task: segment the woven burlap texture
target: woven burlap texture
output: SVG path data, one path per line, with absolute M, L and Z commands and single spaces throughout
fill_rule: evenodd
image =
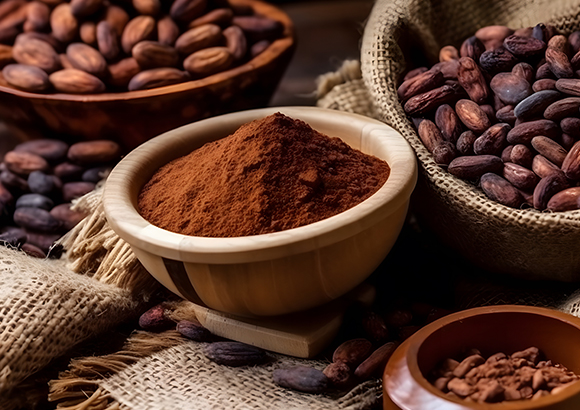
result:
M 489 200 L 473 185 L 453 177 L 435 163 L 431 155 L 424 147 L 398 101 L 396 90 L 402 74 L 406 70 L 405 56 L 424 54 L 429 58 L 429 64 L 435 63 L 440 47 L 450 44 L 459 47 L 464 39 L 472 35 L 482 26 L 499 24 L 515 28 L 532 26 L 540 22 L 554 24 L 564 35 L 580 27 L 579 9 L 580 0 L 540 0 L 536 1 L 514 0 L 467 1 L 461 0 L 376 0 L 365 29 L 361 49 L 362 78 L 381 120 L 397 129 L 415 150 L 420 164 L 421 175 L 414 197 L 414 208 L 421 220 L 441 237 L 444 242 L 459 251 L 462 255 L 483 268 L 529 279 L 551 279 L 565 281 L 580 281 L 580 211 L 544 213 L 529 209 L 512 209 Z
M 114 286 L 101 283 L 88 277 L 76 273 L 67 268 L 64 260 L 42 260 L 30 257 L 23 252 L 0 246 L 0 408 L 6 410 L 10 408 L 8 403 L 9 393 L 12 388 L 78 343 L 121 322 L 135 312 L 138 303 L 126 291 Z

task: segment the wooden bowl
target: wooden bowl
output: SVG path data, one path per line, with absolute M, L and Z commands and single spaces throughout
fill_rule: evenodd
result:
M 295 36 L 293 24 L 289 17 L 276 7 L 257 0 L 231 0 L 233 4 L 250 4 L 256 12 L 279 21 L 285 26 L 282 37 L 274 41 L 269 48 L 245 64 L 202 79 L 148 90 L 126 92 L 79 95 L 58 93 L 44 94 L 26 92 L 8 86 L 0 72 L 0 118 L 6 122 L 16 135 L 22 138 L 41 137 L 61 138 L 70 142 L 106 138 L 115 140 L 129 150 L 149 139 L 166 131 L 197 120 L 224 113 L 267 106 L 292 56 L 295 46 Z
M 509 354 L 533 346 L 537 347 L 550 359 L 555 363 L 559 363 L 580 375 L 580 318 L 551 309 L 525 306 L 506 305 L 500 306 L 475 308 L 449 315 L 430 324 L 421 329 L 400 345 L 389 361 L 384 371 L 383 384 L 384 397 L 383 406 L 384 410 L 430 410 L 434 409 L 457 410 L 568 410 L 580 408 L 580 382 L 573 385 L 556 394 L 543 397 L 537 400 L 522 400 L 489 404 L 474 403 L 448 397 L 432 385 L 425 377 L 435 366 L 438 362 L 469 348 L 478 348 L 485 357 L 498 352 Z
M 416 182 L 416 160 L 410 147 L 398 133 L 383 123 L 359 115 L 312 107 L 275 107 L 228 114 L 200 121 L 168 132 L 145 143 L 128 154 L 114 169 L 106 182 L 103 201 L 108 221 L 113 230 L 129 244 L 146 269 L 171 291 L 194 302 L 200 302 L 216 310 L 241 316 L 260 316 L 279 315 L 303 310 L 324 304 L 346 293 L 367 278 L 386 256 L 400 233 L 407 211 L 410 196 Z M 321 133 L 340 138 L 352 147 L 386 160 L 392 170 L 385 184 L 372 196 L 358 205 L 342 213 L 312 224 L 279 232 L 248 237 L 216 238 L 187 236 L 167 231 L 150 224 L 137 212 L 137 197 L 142 187 L 161 166 L 200 147 L 205 143 L 228 136 L 243 124 L 279 111 L 293 118 L 304 120 Z

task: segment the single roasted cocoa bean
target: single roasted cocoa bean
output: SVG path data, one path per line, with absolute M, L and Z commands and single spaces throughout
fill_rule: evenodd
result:
M 45 159 L 38 155 L 27 152 L 10 151 L 4 155 L 4 162 L 9 170 L 19 175 L 28 175 L 34 171 L 45 171 L 48 169 L 49 165 Z
M 49 139 L 39 139 L 37 140 L 32 140 L 21 143 L 14 147 L 13 151 L 20 152 L 27 152 L 41 156 L 46 160 L 52 163 L 63 161 L 66 157 L 69 146 L 63 140 Z
M 50 73 L 56 70 L 60 67 L 60 60 L 58 55 L 52 46 L 48 42 L 33 38 L 27 37 L 26 39 L 15 43 L 12 50 L 12 57 L 20 64 L 36 66 L 49 73 Z
M 490 87 L 494 92 L 505 104 L 512 105 L 516 105 L 521 101 L 530 96 L 533 92 L 529 83 L 524 79 L 519 76 L 512 73 L 505 73 L 501 72 L 493 77 L 490 83 Z
M 514 110 L 514 106 L 510 105 L 506 105 L 506 106 L 502 108 L 496 112 L 496 116 L 497 120 L 501 122 L 506 123 L 513 127 L 515 123 L 516 117 Z
M 567 55 L 563 52 L 557 49 L 553 48 L 547 48 L 545 54 L 546 62 L 554 75 L 558 78 L 570 78 L 574 76 L 574 71 L 572 67 L 569 59 Z
M 559 141 L 561 146 L 567 151 L 569 151 L 578 139 L 578 138 L 565 133 L 562 133 Z
M 131 54 L 131 50 L 138 42 L 149 39 L 153 36 L 156 25 L 155 21 L 151 16 L 142 15 L 132 18 L 126 25 L 121 36 L 121 44 L 122 48 L 126 54 Z
M 207 0 L 175 0 L 171 6 L 170 10 L 170 14 L 173 19 L 178 22 L 184 23 L 188 23 L 198 17 L 202 15 L 206 9 L 207 5 Z
M 70 3 L 62 3 L 54 8 L 50 16 L 50 24 L 52 31 L 52 35 L 58 40 L 63 43 L 70 43 L 78 35 L 79 27 L 79 22 L 72 12 L 72 8 Z
M 501 152 L 506 144 L 506 137 L 511 127 L 509 124 L 503 123 L 499 123 L 493 125 L 483 132 L 474 142 L 473 149 L 475 154 L 480 155 L 486 154 L 499 156 Z
M 113 86 L 120 87 L 127 87 L 132 78 L 136 76 L 141 70 L 141 69 L 135 58 L 131 57 L 120 60 L 116 63 L 112 64 L 108 66 L 108 70 L 107 83 Z
M 556 88 L 563 93 L 576 96 L 580 96 L 580 79 L 564 78 L 559 78 L 555 83 Z
M 201 26 L 193 28 L 185 32 L 178 37 L 175 43 L 175 49 L 181 54 L 185 56 L 206 48 L 216 46 L 219 44 L 222 39 L 222 30 L 218 25 L 212 24 L 206 24 Z
M 70 146 L 67 156 L 71 162 L 81 165 L 88 165 L 98 163 L 104 163 L 118 160 L 121 153 L 121 149 L 118 143 L 110 140 L 93 140 L 91 141 L 79 142 Z
M 557 78 L 551 70 L 550 66 L 547 62 L 543 64 L 539 65 L 536 71 L 536 76 L 535 76 L 537 80 L 542 79 L 555 79 Z
M 200 324 L 189 320 L 180 320 L 177 324 L 176 328 L 178 332 L 187 338 L 199 342 L 210 342 L 215 341 L 216 337 L 206 328 Z
M 250 42 L 255 42 L 266 39 L 271 40 L 277 38 L 282 35 L 284 27 L 279 21 L 266 17 L 258 15 L 254 15 L 250 16 L 234 16 L 232 20 L 232 24 L 240 27 L 244 32 Z
M 522 58 L 526 58 L 540 54 L 546 49 L 546 43 L 533 37 L 524 37 L 512 35 L 505 38 L 503 45 L 509 52 L 518 57 Z
M 123 8 L 113 4 L 107 6 L 103 20 L 107 21 L 115 30 L 118 36 L 121 37 L 128 22 L 129 22 L 130 18 L 128 14 Z
M 550 199 L 547 204 L 546 209 L 550 210 L 554 212 L 559 212 L 580 209 L 580 187 L 572 187 L 563 190 L 553 195 Z
M 247 41 L 245 36 L 242 30 L 237 26 L 231 26 L 223 30 L 223 35 L 226 40 L 226 46 L 236 61 L 243 59 L 247 52 Z
M 114 27 L 110 23 L 103 19 L 96 27 L 96 38 L 98 49 L 101 54 L 106 60 L 110 61 L 115 60 L 119 56 L 120 50 L 119 40 Z
M 29 190 L 27 181 L 14 173 L 8 170 L 4 170 L 0 172 L 0 183 L 12 191 L 16 190 L 19 191 L 27 191 Z
M 492 200 L 501 204 L 514 208 L 518 208 L 523 204 L 524 200 L 518 189 L 507 180 L 494 173 L 487 173 L 482 175 L 480 181 L 480 186 L 487 197 Z
M 355 369 L 354 375 L 363 381 L 373 376 L 379 377 L 381 372 L 383 371 L 388 361 L 398 346 L 398 344 L 394 342 L 388 342 L 377 349 Z
M 72 43 L 67 47 L 66 54 L 68 59 L 73 66 L 73 67 L 86 72 L 97 77 L 103 77 L 107 70 L 107 63 L 103 55 L 96 49 L 84 43 Z
M 440 70 L 432 69 L 430 70 L 412 77 L 401 84 L 397 91 L 400 100 L 405 101 L 411 97 L 434 89 L 441 86 L 444 81 L 443 73 Z
M 429 91 L 413 96 L 404 104 L 404 109 L 407 114 L 412 115 L 421 115 L 434 109 L 442 104 L 451 103 L 457 100 L 460 95 L 458 88 L 451 85 L 444 85 Z
M 563 147 L 553 140 L 549 138 L 542 136 L 535 136 L 531 141 L 531 145 L 537 152 L 545 157 L 557 166 L 561 166 L 568 153 Z
M 2 74 L 7 83 L 12 86 L 29 92 L 42 92 L 48 89 L 51 85 L 48 79 L 48 75 L 45 71 L 38 67 L 30 65 L 18 64 L 7 64 L 2 70 Z
M 55 181 L 54 176 L 45 173 L 41 171 L 32 171 L 28 176 L 27 180 L 29 188 L 32 191 L 30 192 L 44 195 L 48 195 L 52 193 L 55 189 Z
M 193 77 L 202 78 L 225 70 L 231 66 L 234 60 L 234 57 L 226 47 L 209 47 L 193 53 L 183 61 L 183 66 L 186 71 L 190 73 Z
M 273 379 L 275 383 L 283 387 L 299 391 L 310 393 L 320 393 L 326 390 L 329 384 L 329 381 L 326 375 L 321 371 L 310 367 L 302 366 L 294 366 L 296 367 L 283 368 L 277 369 L 273 371 Z
M 50 214 L 56 219 L 61 221 L 65 230 L 69 231 L 87 216 L 87 213 L 80 211 L 72 211 L 70 203 L 63 203 L 58 205 L 57 205 L 50 209 Z
M 23 243 L 21 246 L 22 251 L 23 251 L 29 256 L 42 259 L 46 258 L 46 254 L 38 247 L 30 243 Z
M 158 304 L 150 308 L 140 316 L 138 322 L 140 327 L 145 330 L 154 331 L 158 331 L 168 329 L 176 325 L 169 317 L 166 311 L 166 307 L 162 304 Z
M 532 84 L 532 89 L 536 92 L 542 91 L 545 90 L 556 90 L 556 85 L 555 87 L 556 80 L 548 78 L 543 78 L 545 79 L 540 79 L 536 81 Z
M 570 54 L 571 50 L 570 46 L 567 39 L 564 35 L 558 34 L 553 36 L 548 40 L 547 47 L 551 48 L 556 49 L 563 52 L 568 55 Z
M 167 67 L 175 67 L 179 61 L 179 56 L 175 48 L 160 43 L 155 41 L 141 41 L 134 46 L 132 50 L 132 55 L 136 60 L 140 67 L 144 68 Z
M 508 181 L 515 187 L 521 190 L 532 192 L 535 187 L 539 181 L 539 177 L 535 173 L 529 169 L 517 164 L 509 162 L 505 162 L 504 167 L 502 173 L 503 177 Z
M 440 70 L 443 75 L 445 80 L 457 80 L 457 74 L 459 66 L 459 61 L 454 59 L 446 61 L 437 63 L 430 69 L 436 70 Z
M 561 168 L 566 177 L 572 180 L 580 180 L 580 141 L 575 143 L 567 154 L 562 164 Z
M 53 172 L 55 176 L 66 182 L 68 182 L 72 180 L 79 179 L 86 168 L 85 167 L 67 162 L 63 162 L 54 167 Z
M 475 61 L 479 61 L 481 54 L 485 51 L 485 47 L 483 43 L 475 36 L 471 36 L 464 41 L 460 49 L 460 57 L 467 57 L 471 58 Z
M 529 64 L 525 62 L 520 62 L 514 66 L 512 70 L 512 74 L 522 78 L 530 84 L 534 83 L 535 75 L 535 71 L 533 67 Z
M 456 148 L 459 154 L 463 156 L 473 155 L 474 153 L 473 149 L 473 145 L 477 137 L 473 131 L 469 130 L 462 133 L 458 139 L 456 144 Z
M 15 210 L 13 217 L 15 223 L 24 228 L 42 232 L 51 233 L 59 231 L 62 227 L 62 222 L 56 219 L 46 210 L 39 208 L 25 207 L 21 207 Z
M 514 109 L 514 113 L 519 119 L 525 120 L 535 118 L 543 115 L 544 111 L 552 104 L 562 98 L 562 94 L 560 92 L 552 90 L 542 90 L 534 93 L 520 102 Z
M 580 118 L 574 117 L 565 117 L 560 122 L 560 127 L 563 132 L 571 136 L 576 139 L 580 138 Z
M 17 209 L 23 207 L 38 208 L 43 209 L 49 211 L 54 207 L 54 201 L 46 196 L 36 193 L 32 193 L 28 194 L 25 194 L 19 197 L 16 201 L 15 208 Z
M 479 63 L 482 68 L 491 74 L 493 74 L 504 71 L 510 71 L 514 65 L 518 63 L 518 59 L 512 54 L 502 46 L 501 47 L 491 50 L 486 51 L 480 56 Z
M 85 43 L 94 47 L 97 43 L 97 26 L 95 22 L 91 21 L 84 21 L 80 26 L 79 31 L 80 39 Z
M 491 172 L 497 173 L 502 171 L 503 166 L 503 162 L 500 157 L 493 155 L 478 155 L 474 156 L 463 156 L 455 158 L 448 166 L 448 172 L 459 178 L 467 180 L 476 180 L 486 173 Z
M 444 141 L 439 144 L 434 148 L 432 153 L 434 161 L 439 165 L 447 165 L 457 156 L 457 152 L 456 148 L 454 144 L 448 141 Z
M 27 11 L 27 17 L 25 23 L 24 21 L 23 29 L 25 32 L 34 31 L 44 31 L 49 26 L 50 22 L 50 8 L 45 4 L 39 1 L 33 1 L 28 4 Z
M 62 191 L 63 200 L 66 202 L 70 202 L 75 199 L 79 198 L 84 195 L 94 190 L 95 184 L 90 182 L 78 181 L 76 182 L 68 182 L 63 184 Z
M 75 94 L 91 94 L 105 92 L 105 84 L 97 77 L 79 69 L 71 68 L 73 69 L 65 69 L 57 71 L 49 75 L 49 80 L 54 88 L 59 92 Z
M 573 53 L 577 53 L 580 49 L 580 31 L 576 31 L 571 33 L 568 37 L 568 41 L 572 49 Z
M 478 66 L 474 60 L 469 57 L 462 57 L 459 61 L 459 65 L 457 73 L 457 77 L 460 85 L 465 89 L 471 99 L 477 103 L 480 104 L 484 103 L 489 97 L 489 89 L 486 81 Z
M 132 4 L 135 9 L 139 14 L 155 16 L 160 12 L 161 6 L 161 0 L 132 0 Z
M 372 344 L 369 340 L 362 338 L 358 338 L 356 339 L 352 339 L 344 342 L 335 349 L 332 358 L 333 362 L 344 362 L 352 368 L 356 368 L 359 364 L 369 356 L 372 350 Z
M 562 170 L 558 166 L 554 164 L 542 155 L 538 154 L 534 156 L 532 163 L 532 168 L 533 172 L 541 178 L 545 178 L 555 172 L 559 172 Z
M 540 135 L 546 136 L 553 139 L 557 137 L 560 131 L 557 123 L 547 119 L 541 119 L 522 123 L 517 125 L 508 132 L 507 139 L 508 143 L 513 144 L 530 144 L 533 137 Z
M 188 27 L 191 28 L 201 26 L 205 24 L 215 24 L 223 28 L 230 26 L 231 28 L 231 23 L 234 16 L 233 10 L 228 7 L 223 7 L 212 10 L 205 14 L 195 19 L 189 23 Z
M 342 362 L 333 362 L 328 365 L 323 371 L 324 374 L 328 379 L 331 385 L 335 386 L 336 388 L 343 389 L 349 387 L 352 383 L 352 372 L 350 368 L 346 363 Z
M 386 324 L 384 320 L 380 315 L 375 312 L 371 311 L 366 311 L 361 319 L 362 327 L 366 335 L 372 341 L 376 343 L 380 343 L 386 341 L 389 335 L 388 329 Z
M 544 117 L 550 120 L 559 121 L 566 117 L 577 115 L 580 107 L 580 97 L 569 97 L 554 102 L 547 107 L 544 112 Z
M 271 41 L 267 40 L 262 40 L 253 44 L 250 48 L 250 56 L 253 58 L 260 54 L 270 47 L 271 43 Z
M 435 122 L 440 131 L 444 139 L 452 143 L 456 143 L 457 139 L 458 139 L 462 132 L 462 125 L 457 115 L 451 106 L 447 104 L 442 104 L 437 110 L 435 114 Z
M 206 357 L 218 364 L 236 367 L 241 366 L 255 365 L 264 362 L 267 358 L 266 352 L 261 348 L 243 343 L 231 341 L 222 341 L 208 344 L 203 350 Z
M 500 157 L 504 163 L 506 162 L 510 162 L 511 152 L 513 151 L 514 145 L 507 145 L 502 151 Z
M 129 91 L 142 90 L 177 84 L 182 82 L 189 81 L 191 77 L 188 72 L 180 70 L 176 68 L 166 67 L 156 68 L 142 71 L 135 75 L 130 81 L 128 85 Z
M 504 162 L 512 162 L 516 164 L 520 165 L 531 170 L 534 154 L 529 147 L 523 144 L 516 144 L 511 151 L 509 161 Z
M 491 126 L 491 123 L 488 117 L 482 109 L 473 101 L 465 99 L 460 99 L 455 106 L 455 111 L 459 118 L 465 126 L 477 134 L 481 134 Z
M 160 43 L 166 45 L 170 46 L 174 46 L 175 42 L 179 36 L 180 30 L 178 26 L 173 19 L 169 16 L 165 16 L 157 21 L 157 38 Z
M 541 179 L 534 190 L 533 197 L 533 205 L 535 209 L 542 210 L 546 209 L 548 201 L 550 200 L 553 195 L 569 187 L 569 183 L 562 171 L 556 171 Z
M 438 127 L 432 121 L 428 120 L 423 120 L 419 125 L 418 130 L 418 134 L 421 140 L 429 152 L 433 152 L 434 148 L 442 143 L 444 139 Z
M 513 30 L 505 26 L 497 25 L 493 25 L 491 26 L 486 26 L 481 28 L 476 31 L 475 35 L 485 46 L 486 50 L 493 50 L 497 48 L 503 44 L 505 38 L 513 34 Z

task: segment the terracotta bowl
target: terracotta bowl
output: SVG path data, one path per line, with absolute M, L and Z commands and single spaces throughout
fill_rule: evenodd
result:
M 185 298 L 223 312 L 244 316 L 263 316 L 284 314 L 303 310 L 324 304 L 346 293 L 366 279 L 387 255 L 400 233 L 407 212 L 409 199 L 417 178 L 416 161 L 412 149 L 397 132 L 385 124 L 363 116 L 313 107 L 276 107 L 228 114 L 200 121 L 168 132 L 145 143 L 128 154 L 114 169 L 106 182 L 103 201 L 108 221 L 117 234 L 130 244 L 135 254 L 150 273 L 171 291 Z M 274 233 L 246 237 L 218 238 L 186 236 L 161 229 L 148 223 L 137 211 L 137 197 L 142 187 L 159 167 L 200 147 L 205 143 L 228 136 L 243 124 L 279 111 L 293 118 L 304 120 L 321 133 L 340 138 L 352 147 L 386 160 L 391 168 L 391 173 L 385 184 L 372 196 L 358 205 L 342 213 L 309 225 Z
M 439 361 L 455 355 L 465 349 L 478 348 L 485 357 L 498 352 L 509 354 L 533 346 L 538 347 L 544 355 L 555 363 L 559 363 L 580 375 L 580 318 L 551 309 L 525 306 L 504 305 L 500 306 L 475 308 L 449 315 L 430 324 L 421 329 L 399 346 L 387 364 L 383 378 L 384 410 L 431 410 L 435 409 L 456 410 L 569 410 L 580 408 L 580 383 L 575 384 L 554 395 L 545 396 L 536 400 L 523 400 L 490 404 L 471 403 L 458 399 L 450 398 L 431 385 L 424 375 L 428 374 Z
M 277 7 L 256 0 L 230 0 L 235 4 L 250 4 L 256 12 L 279 21 L 285 26 L 283 36 L 272 43 L 268 49 L 245 64 L 202 79 L 149 90 L 83 95 L 57 93 L 51 94 L 39 94 L 21 91 L 8 86 L 0 72 L 0 117 L 19 138 L 44 137 L 60 138 L 71 141 L 107 138 L 117 140 L 128 150 L 153 137 L 171 129 L 197 120 L 224 113 L 267 106 L 292 56 L 295 46 L 295 36 L 293 24 L 289 17 Z

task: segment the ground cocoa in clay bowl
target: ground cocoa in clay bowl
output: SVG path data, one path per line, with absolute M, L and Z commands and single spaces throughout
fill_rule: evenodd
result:
M 167 230 L 186 235 L 206 237 L 237 237 L 272 233 L 307 225 L 344 212 L 370 197 L 386 182 L 390 172 L 389 166 L 385 161 L 352 148 L 341 140 L 320 133 L 301 120 L 276 113 L 243 125 L 232 135 L 205 145 L 189 154 L 174 160 L 159 169 L 145 185 L 139 195 L 138 204 L 141 215 L 152 224 Z

